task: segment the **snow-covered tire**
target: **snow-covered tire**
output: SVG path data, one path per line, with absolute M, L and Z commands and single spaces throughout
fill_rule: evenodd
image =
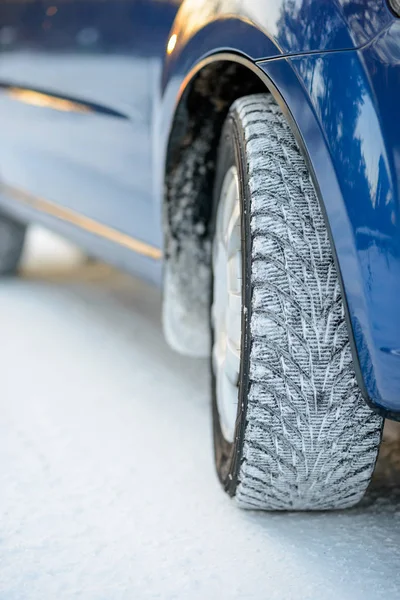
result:
M 370 410 L 363 399 L 355 377 L 341 291 L 326 224 L 304 159 L 281 109 L 268 94 L 245 97 L 236 101 L 229 112 L 222 134 L 218 158 L 214 202 L 217 214 L 226 175 L 232 167 L 238 170 L 242 268 L 242 285 L 240 364 L 238 375 L 237 415 L 231 442 L 225 435 L 219 407 L 216 367 L 212 365 L 212 380 L 215 456 L 217 471 L 224 488 L 244 508 L 274 510 L 318 510 L 347 508 L 357 503 L 362 497 L 373 473 L 382 433 L 382 419 Z M 213 343 L 215 348 L 217 336 L 215 321 L 216 268 L 214 263 Z
M 17 269 L 23 249 L 26 231 L 26 227 L 22 224 L 7 216 L 0 212 L 0 276 L 13 274 Z

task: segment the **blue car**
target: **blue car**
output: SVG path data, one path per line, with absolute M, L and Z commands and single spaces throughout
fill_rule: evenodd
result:
M 0 0 L 0 272 L 7 275 L 17 270 L 28 223 L 37 222 L 61 233 L 94 255 L 163 287 L 163 327 L 170 346 L 187 356 L 209 356 L 216 470 L 223 487 L 241 507 L 272 510 L 319 510 L 351 507 L 361 499 L 373 474 L 385 418 L 400 419 L 400 0 L 12 0 Z

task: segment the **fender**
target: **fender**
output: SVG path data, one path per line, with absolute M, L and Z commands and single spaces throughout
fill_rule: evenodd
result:
M 385 0 L 365 0 L 362 6 L 353 0 L 338 0 L 334 1 L 308 0 L 298 3 L 291 0 L 270 0 L 269 2 L 253 0 L 184 0 L 177 14 L 171 30 L 163 72 L 162 82 L 164 91 L 170 79 L 180 73 L 186 75 L 195 63 L 211 53 L 226 51 L 237 52 L 255 61 L 276 56 L 358 48 L 367 43 L 395 19 L 388 8 Z
M 399 200 L 400 165 L 397 158 L 400 153 L 400 130 L 396 101 L 400 92 L 400 22 L 396 21 L 371 44 L 359 52 L 333 53 L 266 62 L 259 64 L 278 88 L 300 131 L 317 182 L 332 234 L 354 336 L 356 372 L 358 358 L 359 366 L 358 379 L 365 396 L 373 408 L 385 416 L 398 419 L 400 415 L 400 312 L 398 308 L 400 293 L 400 249 Z
M 395 20 L 387 5 L 386 0 L 366 0 L 361 4 L 356 0 L 304 0 L 299 3 L 287 0 L 228 0 L 183 0 L 172 26 L 162 68 L 159 97 L 154 104 L 153 127 L 153 156 L 156 223 L 159 223 L 163 198 L 164 172 L 169 138 L 178 104 L 199 63 L 208 56 L 225 52 L 234 53 L 253 62 L 264 59 L 306 53 L 359 48 L 367 43 L 386 27 Z
M 186 45 L 179 44 L 179 37 L 164 65 L 159 130 L 162 139 L 158 149 L 163 155 L 158 165 L 165 166 L 169 136 L 177 104 L 196 73 L 209 61 L 220 59 L 243 62 L 251 69 L 262 69 L 266 86 L 284 107 L 307 157 L 323 206 L 336 251 L 337 264 L 347 302 L 348 324 L 352 332 L 353 354 L 359 384 L 367 401 L 381 414 L 395 418 L 400 417 L 400 373 L 399 364 L 400 312 L 397 308 L 397 300 L 400 296 L 400 255 L 398 226 L 399 176 L 395 160 L 399 152 L 400 131 L 388 137 L 391 124 L 380 116 L 384 102 L 378 85 L 393 99 L 399 98 L 397 56 L 391 56 L 392 46 L 398 44 L 400 23 L 386 13 L 380 2 L 375 4 L 381 8 L 379 24 L 386 23 L 384 29 L 375 28 L 372 43 L 367 43 L 353 30 L 346 28 L 355 50 L 341 51 L 299 53 L 289 51 L 285 57 L 274 36 L 260 29 L 251 42 L 244 36 L 228 44 L 227 38 L 219 37 L 226 47 L 235 48 L 235 54 L 218 54 L 221 47 L 216 45 L 220 24 L 214 13 L 208 16 L 204 29 L 197 28 L 193 35 L 182 35 Z M 255 23 L 245 22 L 244 16 L 228 17 L 233 37 L 234 23 L 250 33 Z M 265 49 L 270 53 L 267 60 L 255 61 L 255 48 L 261 44 L 261 35 L 265 35 Z M 161 215 L 163 172 L 159 174 L 157 215 Z M 385 52 L 385 66 L 377 70 L 380 63 L 376 56 Z M 209 48 L 205 48 L 206 30 L 213 33 Z M 358 48 L 353 42 L 363 40 L 364 46 Z M 395 118 L 393 105 L 391 115 Z
M 185 54 L 186 58 L 203 55 L 210 51 L 232 49 L 246 54 L 255 60 L 274 56 L 357 48 L 369 41 L 387 25 L 393 18 L 384 0 L 366 0 L 361 4 L 353 0 L 304 0 L 298 3 L 290 0 L 189 0 L 184 0 L 178 12 L 171 31 L 173 54 L 167 61 L 166 68 L 170 71 L 170 63 L 178 61 Z

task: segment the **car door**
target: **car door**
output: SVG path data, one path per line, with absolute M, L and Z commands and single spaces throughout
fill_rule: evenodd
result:
M 155 245 L 159 244 L 160 233 L 154 223 L 154 212 L 151 206 L 151 126 L 154 91 L 159 82 L 161 63 L 169 32 L 180 1 L 163 0 L 0 0 L 0 176 L 3 184 L 36 198 L 43 198 L 76 214 L 82 215 Z

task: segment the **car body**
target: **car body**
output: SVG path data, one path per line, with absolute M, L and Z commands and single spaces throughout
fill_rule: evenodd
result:
M 204 121 L 210 123 L 210 147 L 216 146 L 227 104 L 248 91 L 269 90 L 282 107 L 305 154 L 327 220 L 345 298 L 356 374 L 366 401 L 380 414 L 397 419 L 400 415 L 400 243 L 399 226 L 400 178 L 400 121 L 398 117 L 398 99 L 400 95 L 400 21 L 384 0 L 55 0 L 48 2 L 35 0 L 0 1 L 0 207 L 24 220 L 39 222 L 74 240 L 90 252 L 161 286 L 165 261 L 173 260 L 169 242 L 177 236 L 173 224 L 180 217 L 168 203 L 168 176 L 187 140 Z M 196 275 L 190 285 L 201 287 L 201 277 Z M 200 317 L 193 333 L 205 326 Z

